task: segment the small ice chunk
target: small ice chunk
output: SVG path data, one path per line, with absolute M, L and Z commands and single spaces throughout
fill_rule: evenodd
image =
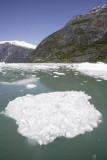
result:
M 65 75 L 65 73 L 55 72 L 53 72 L 54 74 L 59 75 Z
M 92 160 L 96 160 L 96 154 L 94 154 L 91 159 Z
M 30 89 L 35 88 L 36 88 L 36 85 L 32 84 L 28 84 L 27 86 L 26 84 L 26 88 Z
M 84 85 L 82 82 L 81 85 Z
M 87 83 L 87 81 L 83 81 L 86 83 Z
M 54 76 L 54 78 L 58 78 L 60 76 Z
M 75 72 L 74 75 L 78 75 L 78 72 Z
M 24 76 L 24 72 L 22 72 L 21 75 Z
M 99 82 L 103 80 L 97 79 L 98 83 Z
M 32 77 L 36 77 L 36 75 L 32 75 Z
M 102 141 L 100 140 L 102 139 L 98 138 L 98 142 Z

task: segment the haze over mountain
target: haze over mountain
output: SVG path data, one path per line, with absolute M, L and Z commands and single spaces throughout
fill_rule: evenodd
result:
M 27 58 L 22 61 L 25 62 L 83 62 L 87 61 L 91 62 L 102 61 L 107 62 L 107 6 L 101 6 L 93 9 L 89 12 L 85 14 L 74 16 L 63 28 L 44 39 L 38 46 Z
M 0 62 L 4 62 L 13 63 L 19 62 L 28 56 L 28 55 L 37 47 L 33 45 L 22 41 L 1 41 L 0 44 Z

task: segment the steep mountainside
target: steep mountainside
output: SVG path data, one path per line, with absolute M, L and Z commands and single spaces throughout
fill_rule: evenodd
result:
M 23 42 L 17 41 L 3 41 L 1 42 L 0 43 L 0 62 L 4 62 L 13 63 L 19 62 L 28 56 L 36 47 L 36 46 L 30 44 L 22 41 Z
M 65 27 L 58 31 L 54 33 L 42 41 L 38 46 L 27 58 L 22 61 L 25 62 L 83 62 L 88 61 L 92 62 L 101 61 L 107 62 L 107 6 L 101 6 L 103 7 L 98 7 L 93 9 L 89 12 L 86 14 L 75 16 L 65 25 Z

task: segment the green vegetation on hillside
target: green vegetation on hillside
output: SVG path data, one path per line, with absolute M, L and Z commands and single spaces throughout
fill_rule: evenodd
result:
M 32 53 L 30 56 L 23 60 L 23 62 L 86 62 L 86 61 L 90 62 L 103 61 L 107 62 L 107 32 L 106 28 L 107 24 L 106 17 L 106 7 L 105 7 L 98 9 L 98 13 L 93 11 L 83 15 L 73 17 L 63 28 L 44 39 Z
M 82 19 L 84 20 L 79 20 L 75 22 L 71 23 L 71 25 L 81 24 L 84 23 L 92 21 L 89 19 Z

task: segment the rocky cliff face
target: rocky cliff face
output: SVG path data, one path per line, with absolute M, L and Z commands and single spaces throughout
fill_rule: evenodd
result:
M 36 47 L 37 46 L 34 46 L 25 42 L 15 41 L 5 41 L 0 42 L 0 62 L 14 63 L 18 63 L 19 62 L 28 56 Z
M 107 61 L 107 6 L 102 6 L 104 7 L 98 7 L 93 9 L 89 12 L 86 14 L 75 16 L 65 25 L 65 27 L 58 31 L 54 33 L 42 41 L 38 46 L 23 62 L 83 62 L 88 61 L 92 62 L 101 61 Z

